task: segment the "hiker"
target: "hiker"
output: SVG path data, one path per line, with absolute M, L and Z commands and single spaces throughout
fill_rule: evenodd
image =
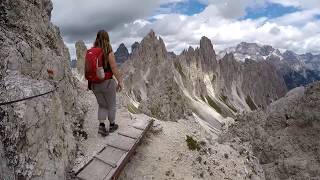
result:
M 116 91 L 120 92 L 123 88 L 123 82 L 122 77 L 118 69 L 112 48 L 110 42 L 108 33 L 104 30 L 100 30 L 97 34 L 96 39 L 94 43 L 94 47 L 88 50 L 86 56 L 85 75 L 88 82 L 88 88 L 93 91 L 99 105 L 98 113 L 99 127 L 98 133 L 104 136 L 108 136 L 109 132 L 113 132 L 118 129 L 118 125 L 115 123 L 116 113 Z M 109 122 L 108 128 L 105 122 L 106 118 L 108 118 Z M 113 78 L 114 75 L 117 80 L 117 83 Z

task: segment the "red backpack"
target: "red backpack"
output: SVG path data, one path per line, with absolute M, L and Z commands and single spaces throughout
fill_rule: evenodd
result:
M 103 51 L 101 48 L 97 48 L 93 47 L 87 51 L 85 59 L 85 77 L 89 82 L 94 83 L 100 83 L 107 79 L 113 78 L 112 77 L 112 72 L 104 72 L 103 65 L 104 65 L 103 58 Z

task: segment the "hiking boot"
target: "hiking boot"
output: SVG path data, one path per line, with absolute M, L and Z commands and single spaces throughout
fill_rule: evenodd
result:
M 111 133 L 117 130 L 119 126 L 116 124 L 110 124 L 110 130 L 109 128 L 110 133 Z
M 109 135 L 109 133 L 106 128 L 105 126 L 101 126 L 100 124 L 99 128 L 98 133 L 104 137 Z

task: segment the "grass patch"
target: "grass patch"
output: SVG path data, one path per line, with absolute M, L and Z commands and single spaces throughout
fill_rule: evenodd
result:
M 212 99 L 208 96 L 206 96 L 206 98 L 208 102 L 209 105 L 219 113 L 222 114 L 222 110 L 221 109 L 213 99 Z
M 256 110 L 257 108 L 255 104 L 249 95 L 246 97 L 246 102 L 250 108 L 252 110 Z
M 199 151 L 200 149 L 200 144 L 190 136 L 186 135 L 187 139 L 186 140 L 189 150 L 195 150 Z
M 127 108 L 130 113 L 135 114 L 140 114 L 141 112 L 139 109 L 132 104 L 131 103 L 127 105 Z
M 177 70 L 181 76 L 182 76 L 185 80 L 186 76 L 183 72 L 181 64 L 178 62 L 174 62 L 174 65 Z

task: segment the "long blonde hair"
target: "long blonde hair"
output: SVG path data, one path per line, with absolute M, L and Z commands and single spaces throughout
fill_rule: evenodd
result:
M 107 55 L 113 51 L 111 45 L 108 32 L 104 31 L 106 30 L 101 30 L 99 31 L 98 31 L 96 39 L 94 43 L 94 47 L 98 47 L 103 49 L 104 57 L 105 64 L 107 64 L 108 60 L 107 62 L 109 56 Z

